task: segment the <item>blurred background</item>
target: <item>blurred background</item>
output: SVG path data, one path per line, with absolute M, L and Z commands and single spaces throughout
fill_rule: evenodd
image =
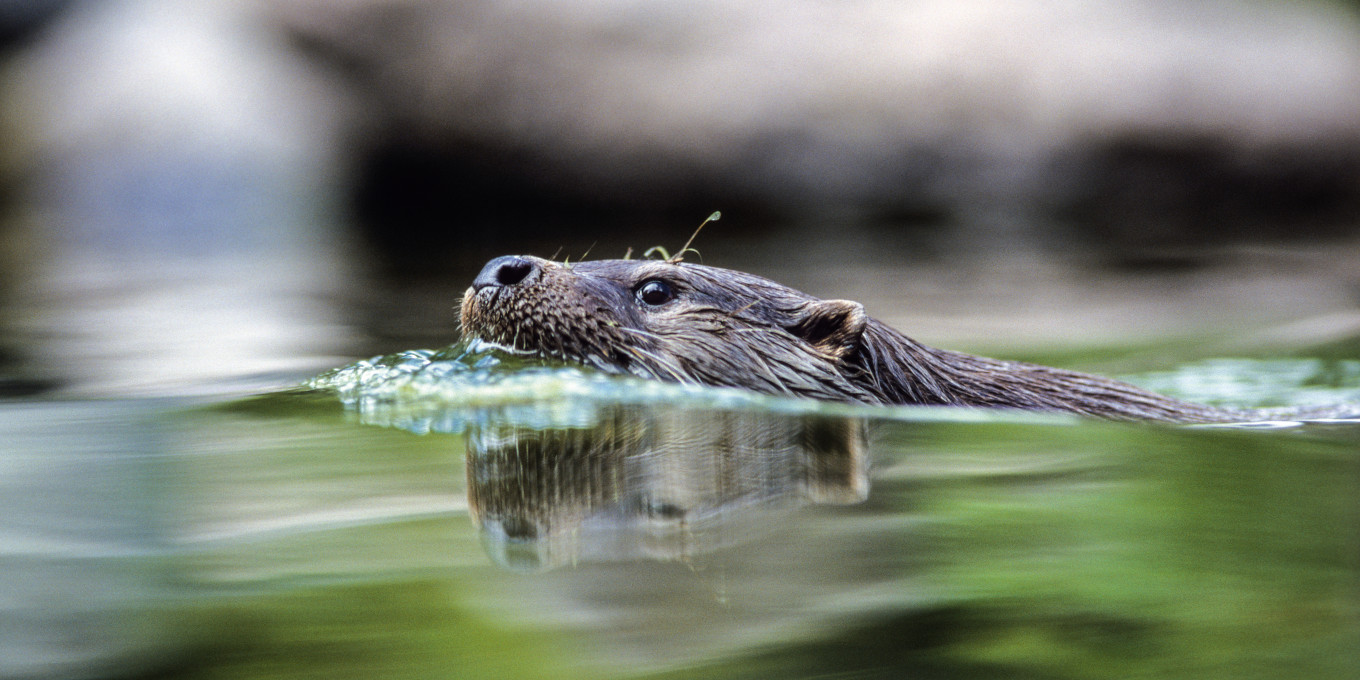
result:
M 759 272 L 818 295 L 862 299 L 873 313 L 928 342 L 997 352 L 1214 334 L 1258 347 L 1265 338 L 1328 344 L 1360 335 L 1360 22 L 1353 2 L 1083 1 L 744 2 L 295 0 L 171 2 L 167 0 L 3 0 L 0 17 L 0 394 L 221 394 L 281 384 L 354 356 L 447 344 L 456 338 L 456 299 L 485 260 L 504 253 L 615 258 L 660 244 L 674 250 L 713 209 L 725 215 L 696 242 L 704 262 Z

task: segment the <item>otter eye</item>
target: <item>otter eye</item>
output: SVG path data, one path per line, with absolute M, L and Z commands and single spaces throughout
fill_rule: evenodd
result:
M 660 306 L 672 300 L 675 296 L 672 287 L 662 280 L 652 279 L 641 284 L 636 291 L 637 298 L 642 302 L 650 306 Z

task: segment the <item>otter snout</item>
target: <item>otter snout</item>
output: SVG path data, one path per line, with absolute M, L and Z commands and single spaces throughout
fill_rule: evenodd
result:
M 489 261 L 473 281 L 472 287 L 475 292 L 491 286 L 512 286 L 536 279 L 541 273 L 541 268 L 537 262 L 528 258 L 513 255 L 498 257 Z

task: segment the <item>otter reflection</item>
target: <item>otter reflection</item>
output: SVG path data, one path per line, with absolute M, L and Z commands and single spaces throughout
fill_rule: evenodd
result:
M 828 416 L 788 415 L 742 411 L 659 409 L 615 404 L 603 409 L 596 425 L 589 428 L 535 428 L 504 421 L 487 421 L 469 431 L 467 465 L 469 506 L 492 558 L 514 570 L 541 570 L 578 562 L 644 558 L 685 559 L 738 542 L 772 514 L 808 504 L 849 504 L 865 500 L 868 489 L 863 421 Z

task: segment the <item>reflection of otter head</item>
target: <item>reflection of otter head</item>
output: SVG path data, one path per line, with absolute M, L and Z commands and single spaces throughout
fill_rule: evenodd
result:
M 811 503 L 856 503 L 868 494 L 863 422 L 851 419 L 746 412 L 605 406 L 601 420 L 592 428 L 543 429 L 502 423 L 475 428 L 468 433 L 467 475 L 470 509 L 492 554 L 503 563 L 518 569 L 556 566 L 570 560 L 647 555 L 668 558 L 708 551 L 730 537 L 741 510 L 794 508 Z
M 580 262 L 569 266 L 533 257 L 508 255 L 489 262 L 462 301 L 463 332 L 517 350 L 594 365 L 605 370 L 681 382 L 743 387 L 760 392 L 852 401 L 880 401 L 854 376 L 858 371 L 845 362 L 865 329 L 866 319 L 861 304 L 840 300 L 820 300 L 754 275 L 693 264 L 646 260 L 605 260 Z

